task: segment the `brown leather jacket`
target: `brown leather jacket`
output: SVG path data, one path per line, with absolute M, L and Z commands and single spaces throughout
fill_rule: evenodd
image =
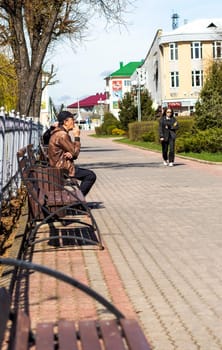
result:
M 77 159 L 80 151 L 80 141 L 74 141 L 73 143 L 67 131 L 61 126 L 57 127 L 52 131 L 51 136 L 49 141 L 48 154 L 50 165 L 50 166 L 60 168 L 67 169 L 70 177 L 75 175 L 75 171 L 74 160 Z M 72 159 L 68 159 L 65 155 L 66 151 L 71 153 L 73 157 Z

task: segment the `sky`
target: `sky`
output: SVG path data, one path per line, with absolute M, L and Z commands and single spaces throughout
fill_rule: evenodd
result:
M 106 30 L 105 27 L 105 21 L 100 18 L 93 18 L 88 33 L 87 39 L 83 40 L 80 44 L 72 44 L 65 42 L 58 44 L 50 56 L 48 63 L 54 65 L 56 72 L 56 78 L 59 82 L 49 88 L 49 95 L 57 107 L 63 104 L 66 106 L 88 96 L 105 91 L 105 82 L 104 78 L 111 73 L 119 69 L 120 63 L 126 64 L 132 61 L 140 61 L 144 59 L 151 45 L 157 30 L 162 29 L 164 33 L 172 30 L 172 14 L 176 12 L 179 16 L 179 26 L 183 25 L 186 21 L 191 22 L 197 19 L 210 18 L 222 18 L 222 0 L 216 0 L 206 1 L 201 3 L 194 0 L 136 0 L 133 8 L 124 15 L 124 19 L 128 22 L 127 27 L 120 28 L 116 25 Z

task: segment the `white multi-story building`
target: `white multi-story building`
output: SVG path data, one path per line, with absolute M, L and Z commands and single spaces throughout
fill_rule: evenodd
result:
M 173 108 L 178 115 L 189 115 L 194 109 L 205 79 L 209 65 L 216 59 L 222 59 L 222 18 L 218 19 L 200 19 L 179 27 L 173 21 L 173 30 L 169 32 L 157 31 L 151 46 L 141 67 L 145 72 L 145 77 L 144 84 L 151 94 L 155 108 L 159 105 Z M 174 21 L 176 17 L 172 17 Z

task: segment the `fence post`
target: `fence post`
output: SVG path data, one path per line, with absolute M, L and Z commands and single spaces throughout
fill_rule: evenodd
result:
M 1 107 L 0 110 L 0 148 L 1 152 L 0 159 L 0 218 L 1 216 L 2 209 L 3 191 L 3 175 L 4 157 L 4 150 L 5 144 L 4 140 L 5 136 L 5 118 L 4 107 Z

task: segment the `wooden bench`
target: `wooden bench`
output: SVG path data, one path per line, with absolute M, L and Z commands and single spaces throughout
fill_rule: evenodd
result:
M 41 141 L 39 144 L 39 152 L 40 160 L 44 161 L 49 163 L 48 152 L 48 145 L 44 145 Z
M 0 307 L 1 311 L 0 316 L 0 349 L 6 336 L 7 335 L 9 345 L 6 349 L 23 350 L 28 349 L 28 345 L 30 337 L 30 322 L 29 318 L 27 314 L 21 310 L 18 310 L 17 315 L 13 314 L 11 311 L 11 303 L 10 296 L 7 290 L 3 286 L 0 290 Z M 7 332 L 9 333 L 9 323 L 11 323 L 11 334 L 6 334 Z M 13 344 L 13 346 L 10 345 Z
M 95 291 L 87 286 L 72 278 L 57 271 L 43 266 L 20 260 L 3 258 L 0 257 L 0 263 L 33 271 L 43 273 L 56 278 L 78 288 L 107 308 L 116 318 L 108 320 L 80 320 L 70 321 L 62 319 L 55 323 L 51 322 L 37 324 L 35 333 L 30 327 L 31 321 L 24 311 L 20 310 L 18 312 L 12 320 L 14 330 L 11 335 L 11 340 L 13 343 L 11 349 L 16 350 L 25 350 L 29 349 L 44 350 L 105 350 L 151 350 L 146 338 L 141 328 L 136 320 L 128 319 L 112 304 L 106 299 Z M 0 289 L 0 346 L 3 341 L 7 326 L 7 322 L 10 312 L 10 299 L 6 290 L 3 288 Z
M 34 166 L 38 166 L 50 168 L 50 166 L 48 158 L 48 146 L 44 146 L 40 141 L 39 148 L 39 152 L 36 152 L 33 147 L 33 144 L 28 144 L 24 149 L 27 153 L 28 158 L 31 165 Z M 75 188 L 76 187 L 80 188 L 78 180 L 74 178 L 73 177 L 71 182 L 68 176 L 68 171 L 62 170 L 60 169 L 63 176 L 62 183 L 70 186 Z M 55 173 L 55 176 L 57 176 L 57 173 Z M 21 149 L 20 152 L 21 154 Z
M 47 225 L 50 232 L 50 243 L 58 246 L 66 242 L 83 245 L 89 244 L 96 245 L 103 250 L 99 229 L 90 209 L 87 205 L 84 196 L 78 187 L 73 184 L 70 187 L 64 177 L 64 173 L 63 169 L 48 167 L 42 167 L 37 164 L 33 164 L 27 153 L 27 147 L 18 151 L 17 156 L 20 174 L 23 182 L 27 190 L 28 196 L 30 217 L 29 217 L 31 232 L 28 238 L 27 245 L 35 244 L 45 240 L 49 240 L 49 237 L 42 237 L 36 240 L 36 236 L 40 231 L 40 226 Z

